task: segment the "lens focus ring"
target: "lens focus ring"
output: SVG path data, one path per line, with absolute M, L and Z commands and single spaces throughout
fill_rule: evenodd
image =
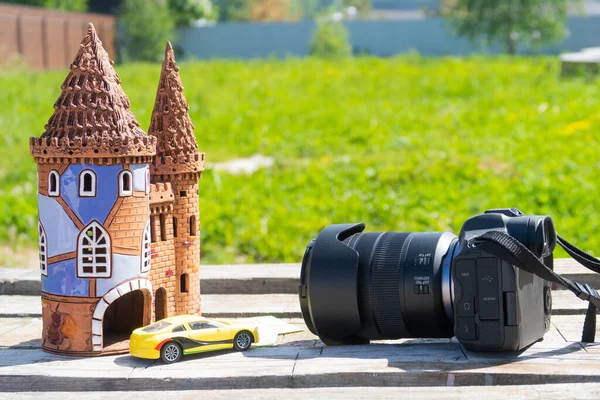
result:
M 371 293 L 377 293 L 372 298 L 373 311 L 378 328 L 382 335 L 389 338 L 401 338 L 410 336 L 403 319 L 400 300 L 403 280 L 401 276 L 405 243 L 410 233 L 385 232 L 375 247 L 371 268 Z

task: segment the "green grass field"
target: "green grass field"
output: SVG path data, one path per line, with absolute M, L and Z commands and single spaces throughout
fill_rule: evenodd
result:
M 202 263 L 299 261 L 307 243 L 325 224 L 364 221 L 369 230 L 449 230 L 457 233 L 465 219 L 490 207 L 516 206 L 529 213 L 552 214 L 561 235 L 600 256 L 600 199 L 598 195 L 600 100 L 600 82 L 581 79 L 559 80 L 556 58 L 530 58 L 486 57 L 429 59 L 411 55 L 390 59 L 362 58 L 337 62 L 314 60 L 215 61 L 179 64 L 201 151 L 206 151 L 208 162 L 221 162 L 258 153 L 275 158 L 275 166 L 244 177 L 206 169 L 201 184 Z M 28 137 L 41 135 L 67 71 L 40 73 L 14 71 L 0 75 L 0 242 L 5 248 L 36 247 L 36 168 L 28 152 Z M 160 69 L 160 65 L 134 64 L 116 67 L 139 123 L 147 130 Z

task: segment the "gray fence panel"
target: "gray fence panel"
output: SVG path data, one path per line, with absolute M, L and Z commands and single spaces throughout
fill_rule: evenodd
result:
M 440 19 L 425 19 L 421 20 L 389 21 L 358 21 L 347 23 L 354 52 L 363 53 L 386 57 L 413 50 L 425 55 L 467 54 L 473 51 L 473 47 L 467 39 L 456 37 L 449 30 L 448 26 Z
M 550 46 L 545 49 L 545 52 L 557 53 L 563 51 L 577 51 L 586 47 L 600 47 L 600 16 L 587 16 L 569 18 L 568 28 L 570 32 L 569 36 L 559 45 Z
M 302 21 L 295 23 L 226 23 L 208 27 L 183 29 L 178 32 L 178 47 L 187 56 L 203 59 L 216 58 L 239 58 L 244 59 L 255 58 L 295 56 L 306 56 L 315 27 L 312 21 Z M 493 54 L 502 52 L 502 46 L 485 47 L 453 35 L 443 19 L 431 19 L 392 21 L 353 21 L 346 24 L 348 28 L 353 49 L 357 53 L 362 53 L 385 57 L 414 50 L 425 56 L 464 55 L 476 52 L 489 53 Z M 575 51 L 585 47 L 600 46 L 600 16 L 574 16 L 569 18 L 568 26 L 570 34 L 562 43 L 541 49 L 543 53 L 554 54 L 566 51 Z
M 198 58 L 239 58 L 243 59 L 274 56 L 283 57 L 290 55 L 303 56 L 308 55 L 308 49 L 315 25 L 311 20 L 295 23 L 224 23 L 209 27 L 191 28 L 178 31 L 177 45 L 185 54 Z
M 373 0 L 372 4 L 375 9 L 387 9 L 408 10 L 412 10 L 425 8 L 436 9 L 439 7 L 439 0 Z

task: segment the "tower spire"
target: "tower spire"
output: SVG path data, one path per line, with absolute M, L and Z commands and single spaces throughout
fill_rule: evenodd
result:
M 157 155 L 154 166 L 154 173 L 160 175 L 187 172 L 200 172 L 203 168 L 203 159 L 199 153 L 193 126 L 189 113 L 189 107 L 183 92 L 183 88 L 171 43 L 167 42 L 165 50 L 165 56 L 160 77 L 151 122 L 149 129 L 149 134 L 157 138 Z
M 150 156 L 155 153 L 155 139 L 145 134 L 130 109 L 130 103 L 120 84 L 120 80 L 109 57 L 96 33 L 94 26 L 89 24 L 77 54 L 70 66 L 70 70 L 61 87 L 62 91 L 54 106 L 54 112 L 45 127 L 45 131 L 39 139 L 31 138 L 31 154 L 36 157 L 98 157 Z
M 199 277 L 200 249 L 198 195 L 198 182 L 204 167 L 204 153 L 199 153 L 192 122 L 189 115 L 189 108 L 183 92 L 181 80 L 171 44 L 167 42 L 165 50 L 165 57 L 162 67 L 149 133 L 157 139 L 157 154 L 151 167 L 151 179 L 154 184 L 171 183 L 173 200 L 172 219 L 174 236 L 173 243 L 175 258 L 177 286 L 169 289 L 175 291 L 175 314 L 194 314 L 200 312 L 200 294 Z M 172 258 L 161 267 L 172 268 Z

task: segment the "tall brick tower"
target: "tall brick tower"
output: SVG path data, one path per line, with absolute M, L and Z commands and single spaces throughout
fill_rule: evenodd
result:
M 120 86 L 120 80 L 91 23 L 61 88 L 61 92 L 42 137 L 30 139 L 30 150 L 38 166 L 39 243 L 42 289 L 43 349 L 51 352 L 79 355 L 93 355 L 128 352 L 128 336 L 135 329 L 151 322 L 152 285 L 147 275 L 150 270 L 149 167 L 155 153 L 155 138 L 147 136 L 140 128 L 130 108 L 129 100 Z
M 172 235 L 175 254 L 175 314 L 194 314 L 200 312 L 200 296 L 199 273 L 200 246 L 198 196 L 198 181 L 201 176 L 204 164 L 204 153 L 199 153 L 192 122 L 189 115 L 189 108 L 184 95 L 178 68 L 176 64 L 171 43 L 167 44 L 150 126 L 149 134 L 157 138 L 157 153 L 151 168 L 151 180 L 153 184 L 170 184 L 174 198 L 171 213 Z M 166 292 L 171 295 L 171 288 L 167 287 Z

